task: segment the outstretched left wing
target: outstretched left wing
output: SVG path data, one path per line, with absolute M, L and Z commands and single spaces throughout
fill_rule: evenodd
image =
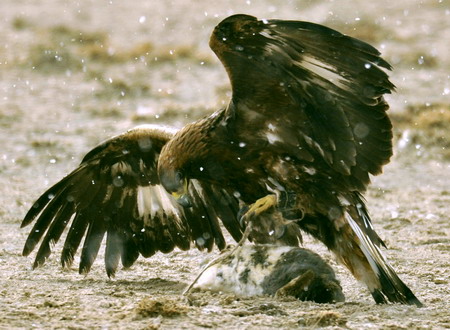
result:
M 225 226 L 235 239 L 240 240 L 241 230 L 236 218 L 239 208 L 238 200 L 224 191 L 213 186 L 207 186 L 194 181 L 190 187 L 193 207 L 184 210 L 159 183 L 157 172 L 157 164 L 160 150 L 176 131 L 156 126 L 147 125 L 137 127 L 104 142 L 89 152 L 84 158 L 78 168 L 46 191 L 34 204 L 25 217 L 21 226 L 25 226 L 36 220 L 24 246 L 23 255 L 28 256 L 42 239 L 33 267 L 41 266 L 51 253 L 51 248 L 61 237 L 66 227 L 70 224 L 61 256 L 62 267 L 70 267 L 83 237 L 85 237 L 82 249 L 79 269 L 79 273 L 88 273 L 93 263 L 106 233 L 105 265 L 108 276 L 114 276 L 120 260 L 125 268 L 131 266 L 141 253 L 144 257 L 149 257 L 158 251 L 165 253 L 172 251 L 176 247 L 185 250 L 189 249 L 192 241 L 197 248 L 211 250 L 215 243 L 220 249 L 225 248 L 225 242 L 218 220 L 222 219 Z
M 364 191 L 370 180 L 368 174 L 379 174 L 383 165 L 388 162 L 392 154 L 392 125 L 387 115 L 388 105 L 382 96 L 395 88 L 385 71 L 392 69 L 376 49 L 363 41 L 343 35 L 335 30 L 311 22 L 275 20 L 259 20 L 249 15 L 234 15 L 223 20 L 215 29 L 210 40 L 210 45 L 225 67 L 229 76 L 232 88 L 232 98 L 227 115 L 235 119 L 236 132 L 246 132 L 248 127 L 252 127 L 252 135 L 266 140 L 278 154 L 286 154 L 307 166 L 328 168 L 337 184 L 351 190 Z M 244 142 L 246 136 L 240 137 Z

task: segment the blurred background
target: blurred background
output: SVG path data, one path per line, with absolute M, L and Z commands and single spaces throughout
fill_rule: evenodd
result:
M 67 161 L 67 157 L 79 158 L 89 147 L 110 136 L 140 123 L 165 123 L 179 127 L 226 104 L 230 96 L 228 79 L 223 68 L 208 47 L 209 36 L 214 26 L 226 16 L 237 13 L 246 13 L 262 18 L 273 18 L 305 20 L 323 24 L 374 45 L 393 66 L 392 80 L 397 87 L 397 93 L 388 97 L 392 116 L 402 134 L 404 126 L 411 124 L 418 129 L 438 128 L 443 125 L 442 132 L 432 132 L 419 142 L 422 132 L 408 132 L 401 145 L 406 148 L 412 138 L 419 139 L 414 145 L 433 144 L 444 147 L 435 151 L 449 159 L 448 144 L 438 134 L 449 132 L 450 58 L 448 47 L 450 39 L 450 8 L 448 0 L 412 1 L 308 1 L 140 1 L 131 5 L 123 1 L 62 1 L 52 0 L 30 1 L 5 1 L 0 3 L 2 29 L 0 29 L 0 125 L 5 128 L 1 134 L 4 141 L 9 141 L 3 150 L 2 167 L 9 167 L 11 161 L 27 162 L 45 148 L 50 169 L 63 160 L 70 169 L 74 164 Z

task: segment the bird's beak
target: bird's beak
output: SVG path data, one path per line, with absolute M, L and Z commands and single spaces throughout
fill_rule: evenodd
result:
M 180 205 L 186 208 L 188 208 L 192 207 L 192 204 L 191 199 L 188 193 L 188 182 L 186 179 L 185 182 L 181 191 L 178 191 L 172 192 L 172 195 Z
M 176 199 L 177 203 L 186 208 L 188 208 L 192 207 L 191 199 L 190 198 L 188 194 L 179 194 L 175 192 L 171 195 Z

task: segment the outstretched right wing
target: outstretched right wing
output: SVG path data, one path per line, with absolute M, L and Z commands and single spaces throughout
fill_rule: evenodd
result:
M 186 251 L 194 241 L 196 248 L 211 250 L 214 243 L 221 249 L 225 247 L 225 241 L 221 231 L 218 219 L 222 219 L 224 224 L 235 240 L 240 240 L 241 231 L 237 217 L 240 202 L 223 190 L 193 182 L 190 187 L 193 207 L 184 210 L 159 183 L 157 172 L 158 157 L 162 147 L 174 134 L 175 130 L 149 125 L 134 128 L 125 133 L 107 140 L 89 152 L 84 158 L 78 168 L 46 191 L 34 204 L 24 218 L 21 228 L 36 220 L 24 246 L 23 255 L 28 256 L 42 239 L 33 267 L 41 266 L 51 253 L 51 248 L 61 237 L 66 227 L 70 224 L 61 256 L 62 267 L 70 267 L 83 237 L 85 237 L 80 258 L 79 273 L 86 273 L 90 270 L 106 233 L 105 265 L 108 276 L 114 276 L 120 260 L 125 268 L 131 266 L 141 253 L 144 257 L 149 257 L 158 251 L 165 253 L 172 251 L 176 247 Z

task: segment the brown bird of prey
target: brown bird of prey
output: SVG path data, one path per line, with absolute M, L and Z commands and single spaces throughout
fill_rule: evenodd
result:
M 214 30 L 210 39 L 210 46 L 225 67 L 231 82 L 232 98 L 226 107 L 177 131 L 151 126 L 138 127 L 108 140 L 88 153 L 77 169 L 50 188 L 37 200 L 25 217 L 22 227 L 36 220 L 26 242 L 23 254 L 28 255 L 42 239 L 34 265 L 42 265 L 65 228 L 69 227 L 60 260 L 65 268 L 71 265 L 81 241 L 84 236 L 79 272 L 88 273 L 106 233 L 105 263 L 108 276 L 113 276 L 120 261 L 127 268 L 141 255 L 148 257 L 159 251 L 166 253 L 177 247 L 183 250 L 189 249 L 192 241 L 197 248 L 210 250 L 214 244 L 220 249 L 225 247 L 220 221 L 236 241 L 242 237 L 243 228 L 250 220 L 257 228 L 259 219 L 271 230 L 258 232 L 258 242 L 272 242 L 276 240 L 292 242 L 296 232 L 293 226 L 323 242 L 351 272 L 359 280 L 366 284 L 377 304 L 387 302 L 422 305 L 410 289 L 402 282 L 380 251 L 384 244 L 373 228 L 362 195 L 370 181 L 369 176 L 379 174 L 392 155 L 392 126 L 387 114 L 388 105 L 382 96 L 395 88 L 384 71 L 392 69 L 376 49 L 366 43 L 323 26 L 307 22 L 279 20 L 262 20 L 246 15 L 234 15 L 223 20 Z

